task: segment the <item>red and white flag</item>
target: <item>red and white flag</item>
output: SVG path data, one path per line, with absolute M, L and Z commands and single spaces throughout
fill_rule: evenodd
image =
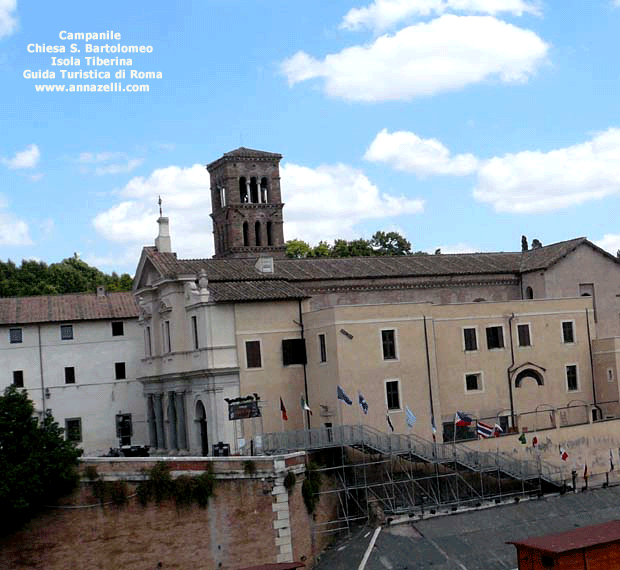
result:
M 559 450 L 561 459 L 564 461 L 566 461 L 568 457 L 568 454 L 564 448 L 560 446 Z

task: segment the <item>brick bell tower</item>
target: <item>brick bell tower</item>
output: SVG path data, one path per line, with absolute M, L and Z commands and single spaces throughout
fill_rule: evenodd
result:
M 283 204 L 281 198 L 279 166 L 281 155 L 241 147 L 226 154 L 206 166 L 210 176 L 213 227 L 215 246 L 215 258 L 233 258 L 254 257 L 260 254 L 265 254 L 275 257 L 282 257 L 286 254 L 283 233 Z

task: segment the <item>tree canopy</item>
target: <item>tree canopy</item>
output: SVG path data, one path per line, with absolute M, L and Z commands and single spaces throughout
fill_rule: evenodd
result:
M 35 416 L 34 407 L 26 392 L 10 385 L 0 397 L 0 491 L 0 511 L 3 515 L 0 524 L 0 535 L 10 533 L 18 528 L 44 506 L 54 502 L 74 489 L 79 479 L 77 473 L 77 463 L 82 451 L 76 448 L 74 444 L 65 440 L 63 436 L 63 431 L 50 415 L 46 415 L 40 422 Z
M 332 245 L 322 240 L 317 246 L 311 246 L 302 240 L 296 239 L 286 242 L 286 255 L 291 258 L 343 257 L 364 256 L 394 256 L 413 255 L 410 242 L 397 232 L 387 232 L 377 231 L 369 240 L 362 238 L 349 241 L 344 239 L 335 239 Z M 415 252 L 420 255 L 426 252 Z M 434 253 L 440 253 L 439 249 Z
M 95 291 L 97 286 L 104 285 L 108 291 L 131 291 L 132 279 L 128 274 L 119 275 L 115 273 L 107 274 L 81 260 L 78 255 L 73 256 L 49 265 L 42 261 L 28 260 L 23 260 L 19 267 L 10 260 L 6 262 L 0 261 L 0 297 L 64 294 Z

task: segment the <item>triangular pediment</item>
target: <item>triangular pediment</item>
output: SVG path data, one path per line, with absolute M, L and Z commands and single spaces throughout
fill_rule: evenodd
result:
M 151 286 L 154 283 L 163 277 L 163 276 L 155 266 L 149 256 L 149 248 L 144 247 L 142 251 L 141 256 L 136 272 L 133 283 L 133 288 L 134 292 Z

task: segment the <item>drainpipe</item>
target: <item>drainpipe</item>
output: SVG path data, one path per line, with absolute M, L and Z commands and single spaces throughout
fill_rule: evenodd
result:
M 41 324 L 37 325 L 38 331 L 38 349 L 39 353 L 40 375 L 41 388 L 42 402 L 42 412 L 44 417 L 46 413 L 46 400 L 44 379 L 43 364 L 42 346 L 41 337 Z
M 509 332 L 511 355 L 511 365 L 507 368 L 507 373 L 509 392 L 510 405 L 511 415 L 511 419 L 512 427 L 515 427 L 515 416 L 513 396 L 512 385 L 510 374 L 511 369 L 514 367 L 515 362 L 513 341 L 512 332 L 512 322 L 515 316 L 513 312 L 508 320 L 509 328 Z
M 303 365 L 304 383 L 305 399 L 309 406 L 308 388 L 307 375 L 307 353 L 306 356 L 306 361 Z M 301 338 L 305 340 L 304 332 L 304 328 L 302 312 L 302 300 L 298 298 L 299 314 L 299 325 L 301 329 Z M 308 429 L 310 429 L 310 418 L 311 420 L 310 412 L 306 411 Z
M 593 354 L 592 347 L 590 327 L 589 322 L 588 309 L 585 310 L 586 317 L 587 331 L 588 341 L 589 353 L 591 372 L 592 383 L 593 397 L 593 407 L 598 408 L 594 373 Z
M 426 357 L 427 371 L 428 383 L 430 406 L 431 417 L 434 422 L 434 410 L 432 388 L 431 373 L 428 338 L 426 324 L 426 316 L 424 316 L 424 327 L 425 347 Z

